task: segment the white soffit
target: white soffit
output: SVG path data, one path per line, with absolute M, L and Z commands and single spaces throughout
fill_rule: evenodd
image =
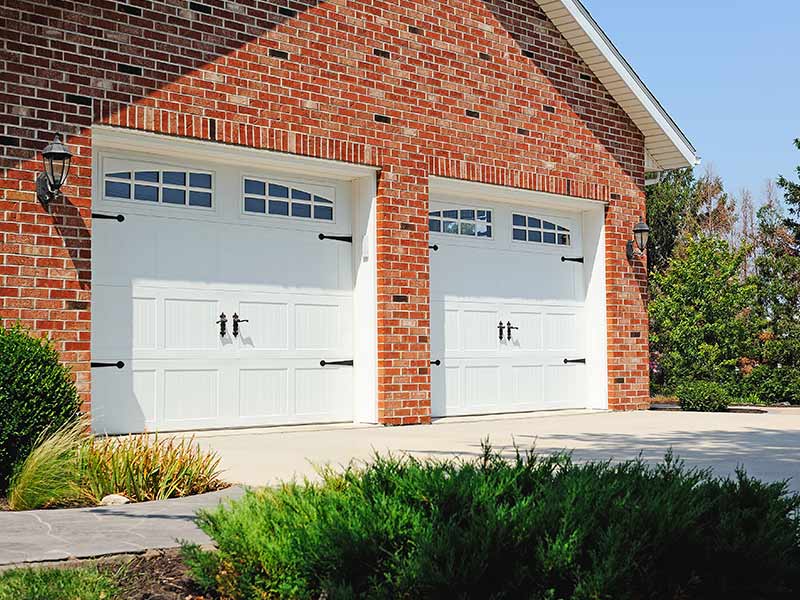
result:
M 651 163 L 647 168 L 658 171 L 693 166 L 700 163 L 693 146 L 591 16 L 579 0 L 537 0 L 540 6 L 566 39 L 591 69 L 614 99 L 629 115 L 645 136 L 645 144 Z

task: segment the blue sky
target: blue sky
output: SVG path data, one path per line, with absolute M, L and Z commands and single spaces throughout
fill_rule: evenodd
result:
M 586 7 L 695 146 L 705 165 L 710 163 L 723 178 L 728 191 L 737 194 L 743 186 L 749 188 L 757 201 L 761 198 L 765 180 L 781 174 L 791 176 L 800 161 L 800 155 L 791 142 L 800 136 L 800 4 L 797 0 L 767 0 L 755 3 L 738 0 L 674 0 L 667 2 L 635 0 L 582 0 Z

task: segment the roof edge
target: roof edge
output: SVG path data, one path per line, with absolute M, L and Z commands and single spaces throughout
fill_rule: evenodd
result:
M 688 166 L 694 166 L 700 163 L 696 149 L 655 96 L 637 74 L 629 63 L 613 43 L 580 0 L 559 0 L 564 7 L 581 27 L 609 63 L 628 86 L 647 111 L 673 143 L 686 160 Z

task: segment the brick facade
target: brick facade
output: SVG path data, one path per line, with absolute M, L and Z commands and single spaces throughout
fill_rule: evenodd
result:
M 73 365 L 82 395 L 88 404 L 90 384 L 91 215 L 91 125 L 102 124 L 380 166 L 378 189 L 378 410 L 380 422 L 394 424 L 428 422 L 430 415 L 428 236 L 428 176 L 437 175 L 608 201 L 606 245 L 610 407 L 621 409 L 641 408 L 648 400 L 646 276 L 643 264 L 630 265 L 624 254 L 633 224 L 644 216 L 644 140 L 640 131 L 606 91 L 533 0 L 466 0 L 394 2 L 390 0 L 258 1 L 251 0 L 38 2 L 0 0 L 0 318 L 20 321 L 55 340 L 65 360 Z M 63 197 L 45 210 L 35 199 L 34 184 L 41 150 L 57 131 L 63 133 L 77 157 Z

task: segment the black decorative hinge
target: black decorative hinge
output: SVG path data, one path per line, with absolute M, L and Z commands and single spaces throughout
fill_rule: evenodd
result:
M 577 359 L 566 359 L 566 357 L 563 361 L 563 364 L 586 364 L 586 360 L 585 358 Z
M 439 250 L 439 246 L 436 244 L 432 244 L 434 245 L 429 245 L 429 249 L 434 251 L 438 251 Z
M 567 262 L 584 263 L 584 257 L 566 257 L 562 256 L 561 258 L 561 262 Z
M 349 243 L 353 243 L 353 235 L 347 236 L 328 235 L 320 233 L 318 237 L 320 241 L 321 240 L 329 240 L 345 242 Z
M 115 362 L 91 362 L 90 365 L 93 368 L 106 368 L 115 367 L 118 369 L 124 368 L 125 364 L 123 361 L 119 361 Z
M 90 216 L 94 219 L 107 220 L 115 220 L 122 223 L 125 219 L 124 215 L 120 214 L 114 215 L 105 214 L 101 213 L 96 213 L 92 212 Z
M 430 364 L 436 366 L 440 366 L 441 364 L 441 360 L 438 359 L 434 361 L 430 361 Z
M 319 365 L 323 367 L 328 366 L 354 366 L 354 360 L 329 361 L 321 360 Z

